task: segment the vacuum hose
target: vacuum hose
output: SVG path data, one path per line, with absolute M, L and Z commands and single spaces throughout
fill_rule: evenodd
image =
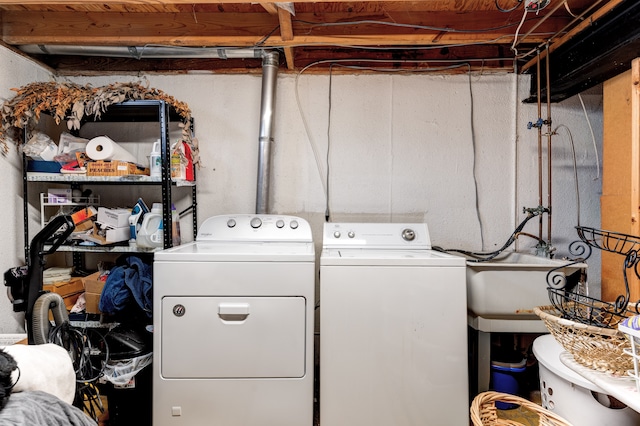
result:
M 49 334 L 51 327 L 49 319 L 49 311 L 51 310 L 56 327 L 70 321 L 68 315 L 62 296 L 56 293 L 43 293 L 36 301 L 33 308 L 33 312 L 31 320 L 31 327 L 34 344 L 44 344 L 49 342 Z

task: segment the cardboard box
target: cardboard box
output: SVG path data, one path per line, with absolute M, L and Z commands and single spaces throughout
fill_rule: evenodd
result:
M 128 221 L 131 214 L 131 210 L 118 208 L 112 209 L 104 207 L 99 207 L 96 221 L 105 226 L 112 228 L 117 228 L 128 227 L 129 225 Z
M 96 272 L 92 274 L 83 278 L 84 286 L 86 294 L 87 293 L 101 294 L 103 288 L 105 284 L 105 281 L 100 280 L 100 272 Z
M 85 313 L 100 314 L 99 306 L 100 296 L 99 294 L 89 293 L 85 293 Z
M 115 176 L 138 175 L 149 175 L 149 168 L 142 167 L 132 163 L 115 160 L 110 161 L 92 161 L 86 163 L 86 176 Z
M 100 280 L 100 271 L 83 278 L 85 289 L 85 299 L 86 305 L 85 310 L 87 313 L 100 314 L 99 305 L 100 297 L 102 290 L 105 284 L 105 281 Z
M 82 209 L 76 212 L 71 215 L 73 221 L 76 226 L 83 222 L 88 220 L 97 214 L 97 210 L 91 206 Z
M 93 231 L 90 235 L 86 235 L 82 237 L 84 240 L 93 242 L 97 244 L 104 245 L 120 242 L 127 241 L 130 239 L 130 227 L 116 228 L 99 228 L 98 225 L 94 224 Z
M 85 290 L 84 285 L 82 278 L 78 277 L 74 277 L 70 280 L 65 282 L 61 281 L 50 284 L 43 285 L 43 290 L 46 291 L 56 293 L 64 297 L 80 293 Z

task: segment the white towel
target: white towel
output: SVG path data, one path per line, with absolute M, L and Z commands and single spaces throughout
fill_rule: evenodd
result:
M 74 399 L 76 386 L 76 377 L 71 358 L 65 349 L 55 344 L 49 343 L 38 345 L 29 345 L 17 344 L 4 347 L 4 351 L 10 354 L 17 362 L 19 369 L 12 374 L 13 380 L 19 379 L 11 392 L 16 392 L 40 390 L 56 396 L 67 403 L 72 404 Z

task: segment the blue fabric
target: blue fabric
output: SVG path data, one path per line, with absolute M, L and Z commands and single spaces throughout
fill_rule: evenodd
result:
M 152 265 L 146 263 L 136 256 L 129 256 L 124 259 L 124 265 L 117 266 L 112 269 L 108 276 L 100 298 L 99 307 L 100 311 L 107 314 L 115 314 L 123 311 L 129 305 L 132 298 L 137 304 L 146 314 L 150 319 L 152 316 L 152 307 L 153 303 L 152 294 Z

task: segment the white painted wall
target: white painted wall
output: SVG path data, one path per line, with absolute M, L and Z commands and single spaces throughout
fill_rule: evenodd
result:
M 24 265 L 23 213 L 22 188 L 22 160 L 13 144 L 7 154 L 0 156 L 0 167 L 1 173 L 0 197 L 2 208 L 0 215 L 0 272 L 2 273 L 12 267 Z M 10 98 L 16 94 L 10 88 L 17 88 L 35 81 L 49 81 L 52 77 L 47 71 L 22 57 L 4 48 L 0 48 L 0 96 L 2 100 Z M 24 315 L 13 313 L 11 305 L 3 289 L 0 296 L 0 333 L 10 333 L 23 332 Z
M 522 207 L 537 207 L 537 132 L 525 129 L 527 122 L 537 120 L 536 105 L 521 104 L 529 89 L 528 77 L 509 75 L 456 76 L 416 75 L 377 75 L 333 76 L 329 94 L 329 75 L 280 75 L 278 79 L 270 212 L 302 216 L 311 222 L 319 252 L 326 205 L 324 190 L 311 143 L 315 144 L 323 174 L 326 170 L 327 145 L 330 138 L 329 169 L 329 204 L 332 221 L 427 221 L 434 246 L 488 251 L 500 247 L 523 217 Z M 196 75 L 145 76 L 143 83 L 162 90 L 191 105 L 203 163 L 198 173 L 199 216 L 201 220 L 216 214 L 255 212 L 261 77 L 250 75 Z M 596 179 L 596 162 L 591 136 L 579 100 L 573 98 L 552 106 L 553 127 L 563 123 L 571 130 L 576 147 L 583 225 L 600 226 L 599 206 L 601 181 Z M 565 134 L 553 138 L 554 192 L 553 236 L 558 255 L 566 254 L 566 243 L 575 239 L 576 212 L 572 162 Z M 602 95 L 596 89 L 583 96 L 599 150 L 602 137 Z M 139 81 L 140 77 L 130 76 L 73 78 L 74 82 L 98 86 L 114 82 Z M 22 242 L 15 240 L 22 224 L 19 213 L 10 227 L 1 233 L 13 241 L 11 249 L 19 258 Z M 599 262 L 590 262 L 594 283 L 599 275 Z M 523 240 L 519 248 L 526 251 L 536 242 Z M 7 196 L 15 198 L 20 189 L 16 182 Z M 536 226 L 527 226 L 526 232 L 538 232 Z M 309 123 L 306 132 L 302 116 Z M 471 126 L 472 103 L 474 133 Z

